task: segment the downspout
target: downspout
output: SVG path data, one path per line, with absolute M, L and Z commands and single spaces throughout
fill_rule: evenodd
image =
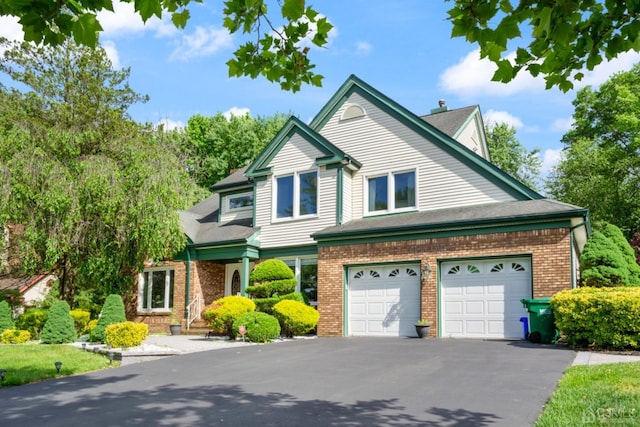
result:
M 571 282 L 572 288 L 576 288 L 577 282 L 575 275 L 574 248 L 575 250 L 574 235 L 574 230 L 580 227 L 584 226 L 586 230 L 587 238 L 589 237 L 590 232 L 589 228 L 590 224 L 588 216 L 587 215 L 584 221 L 574 226 L 570 227 L 570 251 L 571 273 Z
M 188 243 L 186 246 L 187 262 L 186 273 L 185 296 L 185 300 L 184 317 L 188 322 L 189 316 L 190 294 L 191 269 L 190 245 Z

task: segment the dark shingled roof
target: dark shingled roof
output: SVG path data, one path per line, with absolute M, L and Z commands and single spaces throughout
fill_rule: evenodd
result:
M 249 179 L 244 175 L 249 165 L 247 165 L 239 169 L 232 173 L 228 176 L 214 184 L 209 188 L 213 191 L 217 190 L 236 186 L 249 185 L 250 183 Z
M 212 242 L 216 243 L 231 242 L 245 240 L 251 236 L 256 230 L 252 226 L 252 219 L 250 218 L 221 223 L 218 221 L 219 201 L 219 194 L 214 194 L 186 211 L 180 212 L 181 224 L 185 233 L 194 244 L 208 243 Z
M 471 115 L 478 107 L 477 105 L 470 106 L 422 116 L 420 118 L 452 138 L 456 133 L 468 119 Z
M 333 237 L 337 235 L 352 235 L 374 233 L 384 230 L 389 231 L 393 229 L 400 231 L 407 231 L 423 229 L 454 229 L 461 227 L 485 224 L 498 224 L 508 222 L 525 222 L 543 218 L 558 218 L 583 217 L 587 213 L 586 209 L 556 201 L 547 199 L 501 202 L 478 205 L 393 215 L 372 217 L 354 220 L 338 226 L 332 226 L 315 233 L 312 237 L 319 239 Z

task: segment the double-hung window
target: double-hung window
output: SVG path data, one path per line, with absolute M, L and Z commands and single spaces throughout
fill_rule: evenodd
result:
M 403 171 L 401 172 L 393 172 L 382 175 L 374 176 L 368 178 L 366 191 L 367 195 L 367 213 L 379 213 L 410 209 L 416 208 L 416 171 Z
M 317 215 L 318 185 L 318 176 L 317 171 L 312 171 L 308 172 L 297 172 L 289 175 L 279 176 L 274 179 L 275 195 L 275 215 L 276 219 L 293 219 L 301 217 Z
M 161 267 L 163 268 L 153 268 L 145 269 L 140 275 L 139 280 L 138 311 L 168 311 L 172 309 L 173 305 L 174 271 L 172 268 Z

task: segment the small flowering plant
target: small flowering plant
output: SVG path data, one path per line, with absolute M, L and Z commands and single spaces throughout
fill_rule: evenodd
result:
M 417 321 L 416 320 L 415 325 L 420 326 L 430 326 L 431 324 L 431 322 L 427 319 L 421 319 Z

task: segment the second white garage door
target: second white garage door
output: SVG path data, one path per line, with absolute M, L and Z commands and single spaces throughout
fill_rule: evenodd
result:
M 508 258 L 501 259 L 443 262 L 440 269 L 442 322 L 441 335 L 447 337 L 493 338 L 497 339 L 508 338 L 521 338 L 523 334 L 522 323 L 518 320 L 528 314 L 519 300 L 532 297 L 531 278 L 531 258 Z
M 356 336 L 416 336 L 414 324 L 420 317 L 420 276 L 419 265 L 405 265 L 353 267 L 348 270 L 348 334 Z

